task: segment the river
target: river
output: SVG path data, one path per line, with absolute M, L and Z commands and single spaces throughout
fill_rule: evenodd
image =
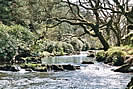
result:
M 82 52 L 80 55 L 64 56 L 57 57 L 53 57 L 43 58 L 43 63 L 46 64 L 67 64 L 80 65 L 81 67 L 81 69 L 80 70 L 72 71 L 54 72 L 50 71 L 46 73 L 36 72 L 27 72 L 22 69 L 21 71 L 17 72 L 12 72 L 0 71 L 0 89 L 125 89 L 126 86 L 128 82 L 129 82 L 132 75 L 131 73 L 119 73 L 111 71 L 111 69 L 116 68 L 104 64 L 102 63 L 98 63 L 92 58 L 85 57 L 87 56 L 86 53 Z M 82 61 L 86 61 L 94 61 L 94 64 L 86 65 L 81 64 Z

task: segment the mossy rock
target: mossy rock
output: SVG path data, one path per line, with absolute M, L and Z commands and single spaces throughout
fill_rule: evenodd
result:
M 132 49 L 128 51 L 129 56 L 130 55 L 133 55 L 133 49 Z
M 104 57 L 105 56 L 105 52 L 106 51 L 102 50 L 98 52 L 97 51 L 96 56 L 100 56 Z
M 96 59 L 96 61 L 100 62 L 104 62 L 106 59 L 106 57 L 101 56 L 97 56 Z
M 41 64 L 39 64 L 27 63 L 28 64 L 23 64 L 19 65 L 22 66 L 20 67 L 25 69 L 28 68 L 34 69 L 36 67 L 41 67 Z
M 108 56 L 112 57 L 116 55 L 121 56 L 126 56 L 128 54 L 124 51 L 123 51 L 121 47 L 113 47 L 111 48 L 107 51 L 106 51 L 105 55 Z
M 113 61 L 112 57 L 108 56 L 105 60 L 104 62 L 105 64 L 112 63 L 112 59 Z
M 12 65 L 8 64 L 10 65 L 6 64 L 8 65 L 2 65 L 0 66 L 0 70 L 6 71 L 10 71 L 15 72 L 20 71 L 20 66 L 16 65 Z
M 47 67 L 34 67 L 33 71 L 34 69 L 34 71 L 43 72 L 47 72 Z
M 39 57 L 27 57 L 22 59 L 26 60 L 25 61 L 25 62 L 31 64 L 29 63 L 35 64 L 42 63 L 41 58 Z
M 96 53 L 96 61 L 101 62 L 105 61 L 106 57 L 105 56 L 105 51 L 103 50 Z
M 112 65 L 115 66 L 120 66 L 124 64 L 124 57 L 120 56 L 117 56 L 112 58 L 113 60 L 112 61 Z

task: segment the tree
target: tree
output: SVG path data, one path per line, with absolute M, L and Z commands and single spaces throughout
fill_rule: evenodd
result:
M 67 18 L 68 17 L 53 18 L 60 23 L 61 23 L 65 22 L 70 24 L 73 25 L 78 25 L 82 27 L 84 29 L 85 33 L 87 33 L 95 37 L 98 37 L 104 47 L 104 50 L 107 50 L 109 47 L 109 45 L 99 30 L 100 26 L 100 18 L 98 13 L 98 9 L 100 2 L 98 1 L 89 0 L 89 2 L 88 2 L 90 5 L 91 9 L 90 9 L 93 13 L 94 16 L 93 17 L 95 18 L 95 22 L 90 22 L 87 17 L 84 16 L 80 13 L 82 12 L 89 9 L 90 8 L 86 8 L 80 0 L 78 2 L 79 4 L 72 3 L 68 0 L 67 1 L 63 1 L 61 2 L 66 3 L 69 9 L 68 10 L 69 13 L 71 13 L 71 18 L 70 16 Z M 91 31 L 93 30 L 95 34 L 91 34 L 90 31 Z M 94 2 L 94 5 L 91 3 Z M 89 26 L 89 31 L 88 29 Z M 93 9 L 94 8 L 96 9 Z
M 98 38 L 102 44 L 104 48 L 104 50 L 107 50 L 109 47 L 108 39 L 110 39 L 112 38 L 114 40 L 115 37 L 116 41 L 116 45 L 119 46 L 120 46 L 122 37 L 124 36 L 127 30 L 126 27 L 128 23 L 127 24 L 126 18 L 130 20 L 132 20 L 128 18 L 131 17 L 132 14 L 128 12 L 129 13 L 125 12 L 128 10 L 129 6 L 129 1 L 131 0 L 111 0 L 113 1 L 107 0 L 77 0 L 76 2 L 72 2 L 69 0 L 62 0 L 60 4 L 57 5 L 64 8 L 65 8 L 66 13 L 64 12 L 59 15 L 61 16 L 55 16 L 50 19 L 54 19 L 52 20 L 57 21 L 57 23 L 51 27 L 57 26 L 60 24 L 64 23 L 68 23 L 71 25 L 77 25 L 81 26 L 84 30 L 85 33 Z M 108 36 L 108 38 L 107 40 L 106 36 Z M 113 32 L 112 33 L 112 34 L 109 33 Z M 92 19 L 93 17 L 93 21 Z M 128 22 L 130 22 L 129 20 Z
M 1 12 L 0 17 L 0 21 L 5 24 L 7 25 L 11 25 L 13 23 L 13 19 L 14 19 L 12 16 L 12 12 L 11 14 L 12 10 L 11 7 L 13 4 L 15 0 L 0 0 L 0 14 Z

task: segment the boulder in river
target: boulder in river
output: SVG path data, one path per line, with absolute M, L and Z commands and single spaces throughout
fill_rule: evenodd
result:
M 133 72 L 133 69 L 131 65 L 127 64 L 126 64 L 124 65 L 123 65 L 117 69 L 114 70 L 114 72 L 119 72 L 126 73 Z
M 95 57 L 95 51 L 91 50 L 87 51 L 89 52 L 87 57 Z
M 120 66 L 124 64 L 124 57 L 120 56 L 116 57 L 111 58 L 113 59 L 112 61 L 112 65 L 115 66 Z
M 25 64 L 21 66 L 23 69 L 31 69 L 32 72 L 32 70 L 35 71 L 44 72 L 51 71 L 51 70 L 56 72 L 57 71 L 71 70 L 81 69 L 80 68 L 80 66 L 68 64 Z
M 76 70 L 76 67 L 70 64 L 66 64 L 68 65 L 62 65 L 63 69 L 68 70 Z
M 80 64 L 94 64 L 94 62 L 88 61 L 84 61 Z
M 6 71 L 10 71 L 15 72 L 20 71 L 21 67 L 20 69 L 20 66 L 16 65 L 1 65 L 0 68 L 0 70 Z
M 101 56 L 97 56 L 96 59 L 96 61 L 101 62 L 105 61 L 106 58 Z
M 112 66 L 112 59 L 113 61 L 112 57 L 106 57 L 104 61 L 105 64 L 111 64 Z
M 55 71 L 63 71 L 65 69 L 61 66 L 63 65 L 51 65 L 51 69 Z
M 87 57 L 95 57 L 95 54 L 94 53 L 90 53 L 90 55 L 89 53 Z

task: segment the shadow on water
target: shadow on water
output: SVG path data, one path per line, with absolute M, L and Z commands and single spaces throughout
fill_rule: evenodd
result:
M 127 73 L 123 74 L 121 73 L 117 73 L 110 70 L 113 68 L 113 67 L 106 65 L 102 63 L 98 63 L 93 60 L 95 59 L 91 58 L 88 58 L 86 54 L 81 54 L 83 55 L 62 56 L 58 57 L 46 58 L 42 59 L 43 61 L 43 63 L 50 64 L 60 64 L 64 63 L 67 64 L 71 64 L 80 65 L 81 67 L 81 69 L 80 70 L 72 71 L 54 72 L 41 73 L 39 72 L 22 72 L 24 71 L 18 72 L 6 72 L 0 71 L 0 89 L 125 89 L 126 86 L 128 82 L 129 82 L 132 75 L 133 74 Z M 80 64 L 83 60 L 84 62 L 86 60 L 93 61 L 96 63 L 94 64 L 88 65 L 84 65 Z

